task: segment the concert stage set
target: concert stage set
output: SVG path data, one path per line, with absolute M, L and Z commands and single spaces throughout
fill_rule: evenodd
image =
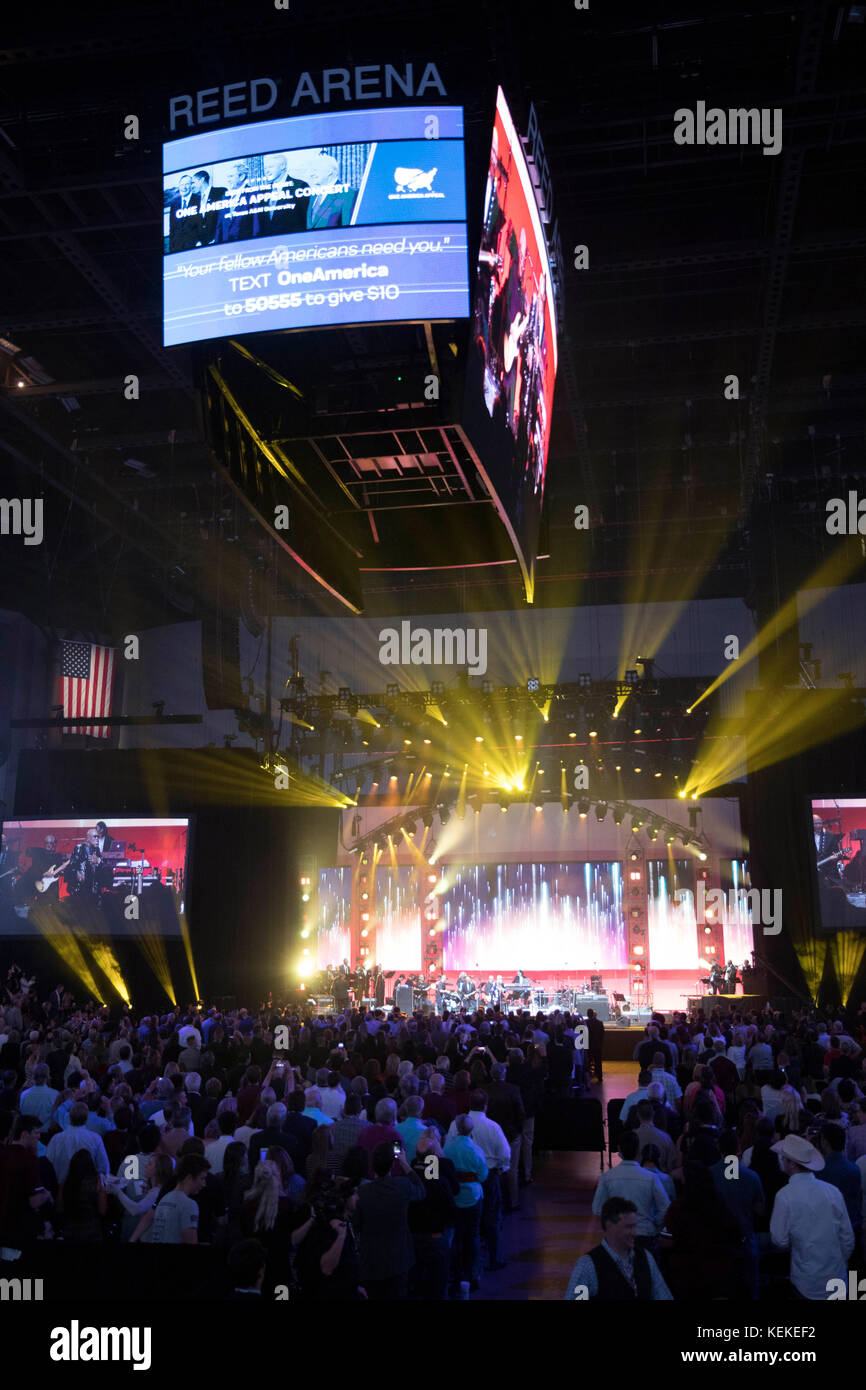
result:
M 701 844 L 652 844 L 630 824 L 564 810 L 559 804 L 498 806 L 490 803 L 446 818 L 446 823 L 411 826 L 396 807 L 369 806 L 345 813 L 338 863 L 319 870 L 314 915 L 319 924 L 315 965 L 309 965 L 311 993 L 326 967 L 348 960 L 352 968 L 380 965 L 387 978 L 386 998 L 403 979 L 420 978 L 423 989 L 413 997 L 434 999 L 434 983 L 444 977 L 451 991 L 461 971 L 477 984 L 501 976 L 506 1000 L 518 969 L 530 980 L 528 1003 L 531 1008 L 593 1008 L 605 1020 L 620 1016 L 642 1025 L 653 1009 L 684 1009 L 704 992 L 712 966 L 750 961 L 753 945 L 751 918 L 742 894 L 745 887 L 738 803 L 732 799 L 704 800 Z M 682 801 L 647 801 L 647 811 L 676 825 L 686 816 Z M 716 888 L 726 893 L 724 910 L 698 907 Z

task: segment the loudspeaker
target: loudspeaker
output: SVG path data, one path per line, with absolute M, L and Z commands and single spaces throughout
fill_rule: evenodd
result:
M 394 998 L 396 1007 L 403 1013 L 411 1015 L 413 1011 L 413 1006 L 414 998 L 412 986 L 400 985 L 395 991 Z

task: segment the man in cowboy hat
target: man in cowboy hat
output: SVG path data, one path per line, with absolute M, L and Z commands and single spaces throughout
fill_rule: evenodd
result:
M 826 1301 L 830 1279 L 847 1279 L 847 1261 L 854 1247 L 854 1235 L 843 1196 L 836 1187 L 815 1178 L 815 1173 L 823 1170 L 826 1161 L 813 1145 L 800 1136 L 790 1135 L 771 1147 L 779 1155 L 782 1169 L 788 1176 L 788 1184 L 777 1193 L 770 1225 L 770 1234 L 773 1246 L 791 1251 L 789 1276 L 794 1298 Z

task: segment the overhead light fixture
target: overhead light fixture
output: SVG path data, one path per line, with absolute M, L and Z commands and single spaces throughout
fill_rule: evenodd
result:
M 596 818 L 599 823 L 601 823 L 605 821 L 608 809 L 607 803 L 602 801 L 597 804 L 595 810 Z
M 539 678 L 532 676 L 527 681 L 527 692 L 532 693 L 537 692 L 540 688 L 540 683 Z
M 577 807 L 580 819 L 586 819 L 590 808 L 590 803 L 587 799 L 583 798 L 577 801 Z
M 621 826 L 625 817 L 625 811 L 622 807 L 618 806 L 613 809 L 613 819 L 614 823 L 617 827 Z

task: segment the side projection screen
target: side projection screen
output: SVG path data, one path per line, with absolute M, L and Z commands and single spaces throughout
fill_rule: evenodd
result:
M 522 569 L 528 600 L 532 601 L 557 364 L 557 332 L 552 277 L 546 242 L 524 153 L 503 93 L 498 91 L 474 292 L 473 341 L 468 355 L 464 417 L 466 433 L 500 517 L 506 527 Z
M 255 123 L 183 138 L 163 145 L 164 343 L 170 345 L 256 332 L 389 321 L 444 320 L 468 316 L 468 268 L 462 107 L 412 107 L 330 113 Z

